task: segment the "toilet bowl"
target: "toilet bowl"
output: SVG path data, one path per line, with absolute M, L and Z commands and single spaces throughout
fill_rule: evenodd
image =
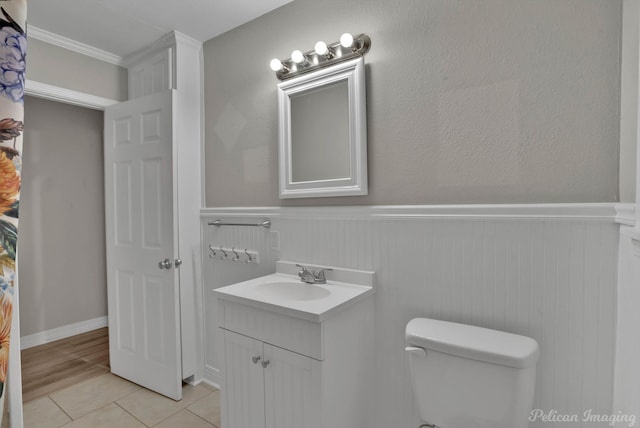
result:
M 422 423 L 444 428 L 527 428 L 534 398 L 536 365 L 539 355 L 539 346 L 533 338 L 474 326 L 424 318 L 415 318 L 408 323 L 405 330 L 406 350 L 409 355 L 413 392 Z

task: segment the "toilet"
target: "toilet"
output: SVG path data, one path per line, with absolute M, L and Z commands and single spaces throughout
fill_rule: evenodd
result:
M 419 427 L 460 428 L 526 428 L 533 403 L 537 360 L 539 356 L 539 346 L 533 338 L 469 325 L 416 317 L 405 326 L 406 350 L 409 355 L 413 391 L 420 417 L 423 422 Z

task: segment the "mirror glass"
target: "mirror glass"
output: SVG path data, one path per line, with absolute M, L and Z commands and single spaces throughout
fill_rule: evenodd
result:
M 354 60 L 332 66 L 282 83 L 278 85 L 279 109 L 280 198 L 286 198 L 352 195 L 363 195 L 367 193 L 366 172 L 366 134 L 364 76 L 364 63 L 361 57 Z
M 292 181 L 297 182 L 324 180 L 335 178 L 346 178 L 350 175 L 348 88 L 347 82 L 343 80 L 336 83 L 297 94 L 291 97 L 291 139 L 296 143 L 291 145 Z

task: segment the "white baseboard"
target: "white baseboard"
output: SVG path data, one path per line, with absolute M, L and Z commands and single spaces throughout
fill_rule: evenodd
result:
M 218 389 L 220 389 L 220 371 L 212 366 L 206 365 L 204 372 L 204 377 L 203 382 L 208 385 Z
M 108 326 L 108 317 L 106 316 L 96 318 L 72 324 L 67 325 L 21 337 L 21 350 L 27 349 L 35 346 L 42 345 L 54 341 Z

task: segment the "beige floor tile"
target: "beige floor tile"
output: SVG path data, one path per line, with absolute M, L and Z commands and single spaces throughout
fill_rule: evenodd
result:
M 72 420 L 48 397 L 43 397 L 24 404 L 23 410 L 24 426 L 31 428 L 58 428 Z
M 207 396 L 199 400 L 187 408 L 190 411 L 211 423 L 217 427 L 220 427 L 220 390 L 213 390 L 213 392 Z
M 182 400 L 176 401 L 160 395 L 146 389 L 142 389 L 117 401 L 117 404 L 148 426 L 152 426 L 156 424 L 208 395 L 213 394 L 210 390 L 200 385 L 194 387 L 189 385 L 185 385 L 182 392 L 183 396 Z
M 54 393 L 50 395 L 51 399 L 63 409 L 74 420 L 91 412 L 101 408 L 114 401 L 124 397 L 140 389 L 139 386 L 109 373 L 83 382 Z
M 219 389 L 215 387 L 204 382 L 198 384 L 212 391 L 215 391 Z
M 214 428 L 214 426 L 196 415 L 186 410 L 182 410 L 157 425 L 154 425 L 154 428 Z
M 145 425 L 130 415 L 114 403 L 112 403 L 102 408 L 94 411 L 64 426 L 64 428 L 112 428 L 116 427 L 121 428 L 145 428 Z

